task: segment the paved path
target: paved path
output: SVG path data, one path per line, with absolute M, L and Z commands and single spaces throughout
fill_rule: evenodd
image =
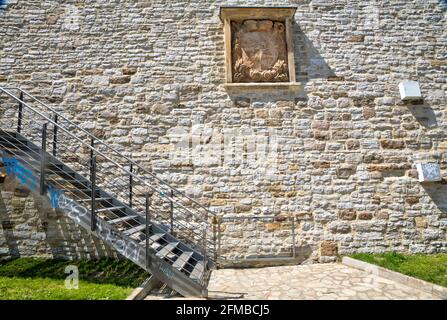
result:
M 213 271 L 210 281 L 209 290 L 209 297 L 216 299 L 343 299 L 437 299 L 437 297 L 425 292 L 340 264 L 331 263 L 329 264 L 321 264 L 273 267 L 250 269 L 222 269 Z
M 239 269 L 222 269 L 212 271 L 209 287 L 209 299 L 277 299 L 300 300 L 310 299 L 314 300 L 323 299 L 353 300 L 366 299 L 370 300 L 407 299 L 439 299 L 439 298 L 423 291 L 383 278 L 338 263 L 320 264 L 291 266 Z M 150 295 L 144 300 L 166 299 L 162 296 Z M 186 298 L 175 296 L 167 299 L 186 299 Z

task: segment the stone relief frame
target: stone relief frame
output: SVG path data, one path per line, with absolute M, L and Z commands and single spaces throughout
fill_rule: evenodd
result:
M 295 91 L 302 88 L 301 84 L 296 82 L 294 51 L 292 32 L 292 21 L 297 7 L 245 7 L 223 6 L 220 10 L 220 18 L 224 25 L 225 63 L 225 86 L 226 90 L 248 91 L 257 90 L 282 89 Z

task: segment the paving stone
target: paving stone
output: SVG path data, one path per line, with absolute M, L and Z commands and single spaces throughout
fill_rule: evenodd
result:
M 419 299 L 439 299 L 439 297 L 414 288 L 343 265 L 335 263 L 327 264 L 303 265 L 259 268 L 255 269 L 220 269 L 212 272 L 209 287 L 209 297 L 233 296 L 238 293 L 244 293 L 243 299 L 312 299 L 331 300 L 335 299 L 348 300 L 356 300 L 371 299 L 375 300 L 406 299 L 414 300 Z M 248 274 L 256 274 L 256 281 L 247 280 Z

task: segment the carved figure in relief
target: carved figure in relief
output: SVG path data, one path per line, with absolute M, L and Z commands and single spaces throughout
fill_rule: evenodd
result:
M 232 48 L 233 74 L 233 82 L 285 82 L 289 81 L 287 61 L 287 50 L 285 36 L 285 27 L 282 22 L 267 20 L 247 20 L 240 22 L 233 21 L 231 26 L 233 35 Z

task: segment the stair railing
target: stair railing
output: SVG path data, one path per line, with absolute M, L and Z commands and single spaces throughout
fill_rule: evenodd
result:
M 96 181 L 99 187 L 112 192 L 119 199 L 144 216 L 146 204 L 145 196 L 149 188 L 154 196 L 151 202 L 152 219 L 165 225 L 169 231 L 175 234 L 179 239 L 200 249 L 204 256 L 212 260 L 216 255 L 214 250 L 216 246 L 208 235 L 212 234 L 212 225 L 207 219 L 215 214 L 198 202 L 159 178 L 152 173 L 111 146 L 96 137 L 22 89 L 13 87 L 5 88 L 0 87 L 0 91 L 18 102 L 17 125 L 16 131 L 24 135 L 28 127 L 27 138 L 34 138 L 38 140 L 36 136 L 36 129 L 40 127 L 39 121 L 47 123 L 53 128 L 52 135 L 52 143 L 47 151 L 67 162 L 83 175 L 88 178 L 90 169 L 91 156 L 94 152 L 97 158 Z M 37 110 L 24 101 L 25 95 L 45 108 L 44 110 Z M 82 132 L 91 143 L 84 142 L 76 132 Z M 90 152 L 90 159 L 84 160 L 81 155 Z M 19 97 L 15 96 L 8 90 L 19 90 Z M 33 121 L 27 121 L 26 116 L 29 112 Z M 110 154 L 114 155 L 117 159 L 111 159 Z M 127 166 L 120 163 L 118 159 L 122 160 Z M 37 115 L 41 119 L 36 119 Z

